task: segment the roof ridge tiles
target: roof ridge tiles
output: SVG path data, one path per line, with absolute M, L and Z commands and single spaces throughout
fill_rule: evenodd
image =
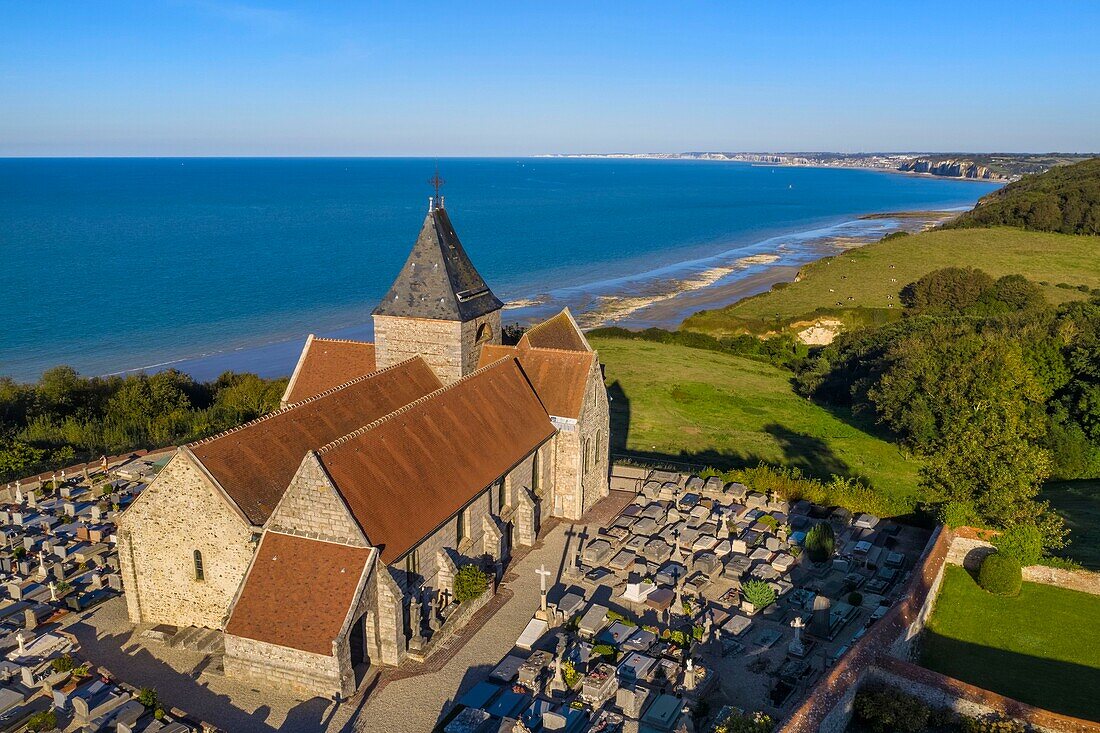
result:
M 361 345 L 367 345 L 374 346 L 375 344 L 369 341 L 363 341 L 355 339 L 347 339 L 323 337 L 317 337 L 315 336 L 313 340 L 329 343 L 341 343 Z
M 526 351 L 537 351 L 548 352 L 581 357 L 590 358 L 595 355 L 595 351 L 580 351 L 573 349 L 566 349 L 554 347 L 535 346 L 528 344 L 525 350 L 517 351 L 520 357 Z
M 437 396 L 465 383 L 474 377 L 497 367 L 508 361 L 517 362 L 517 356 L 506 356 L 466 375 L 454 382 L 443 386 L 361 427 L 322 446 L 315 451 L 317 455 L 322 455 L 358 437 L 377 426 L 407 412 L 413 408 L 428 401 Z
M 185 444 L 188 449 L 208 444 L 216 440 L 300 407 L 311 403 L 370 378 L 375 377 L 393 370 L 417 359 L 424 360 L 419 354 L 406 360 L 360 376 L 341 384 L 314 395 L 272 411 L 249 421 L 202 439 Z

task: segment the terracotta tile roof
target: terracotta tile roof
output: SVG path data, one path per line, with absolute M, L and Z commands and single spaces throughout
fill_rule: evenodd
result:
M 548 413 L 555 416 L 575 419 L 579 418 L 589 374 L 596 357 L 595 352 L 583 352 L 552 349 L 531 348 L 522 344 L 518 347 L 491 345 L 483 346 L 479 366 L 485 366 L 501 359 L 513 356 L 517 357 L 524 372 L 530 381 Z
M 187 446 L 254 525 L 261 525 L 268 519 L 308 451 L 322 446 L 439 388 L 441 383 L 424 360 L 418 357 L 357 379 L 302 402 L 291 405 L 234 429 Z
M 503 359 L 425 397 L 321 449 L 317 455 L 372 545 L 380 547 L 383 562 L 394 562 L 555 433 L 555 428 L 514 358 Z
M 545 321 L 534 326 L 525 332 L 518 343 L 521 347 L 525 345 L 538 348 L 546 348 L 577 351 L 593 351 L 572 316 L 568 308 L 564 308 L 560 313 Z
M 317 338 L 311 336 L 306 342 L 294 373 L 283 397 L 283 404 L 298 402 L 376 370 L 375 345 L 365 342 Z
M 225 630 L 227 634 L 328 656 L 333 654 L 332 642 L 336 639 L 356 597 L 356 590 L 371 555 L 371 550 L 271 532 L 264 535 Z

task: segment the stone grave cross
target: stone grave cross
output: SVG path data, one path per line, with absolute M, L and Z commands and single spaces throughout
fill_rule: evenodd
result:
M 535 571 L 540 577 L 541 605 L 541 610 L 545 613 L 547 610 L 547 578 L 553 573 L 545 569 L 545 565 L 543 564 Z

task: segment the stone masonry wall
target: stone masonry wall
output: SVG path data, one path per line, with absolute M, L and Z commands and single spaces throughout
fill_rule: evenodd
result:
M 277 687 L 286 686 L 302 692 L 328 697 L 338 692 L 349 696 L 353 691 L 342 677 L 340 667 L 335 656 L 326 656 L 231 635 L 225 635 L 224 669 L 227 676 L 240 679 L 250 680 L 267 687 Z M 354 685 L 353 677 L 350 684 Z
M 376 368 L 383 369 L 418 355 L 422 356 L 433 369 L 444 384 L 450 384 L 462 377 L 463 359 L 461 323 L 454 321 L 443 321 L 385 316 L 374 316 L 376 355 Z
M 1100 573 L 1084 570 L 1072 570 L 1041 565 L 1034 565 L 1023 568 L 1023 579 L 1027 581 L 1056 586 L 1100 596 Z M 947 559 L 948 563 L 960 565 L 970 570 L 977 570 L 983 558 L 995 551 L 994 546 L 985 538 L 988 533 L 968 527 L 963 527 L 956 531 Z
M 482 325 L 487 325 L 492 334 L 485 343 L 500 344 L 500 311 L 495 311 L 481 318 L 467 322 L 431 320 L 388 316 L 374 316 L 376 352 L 376 367 L 380 369 L 399 363 L 419 354 L 426 360 L 444 384 L 450 384 L 476 369 L 483 344 L 477 343 L 477 334 Z
M 129 615 L 132 622 L 222 628 L 228 608 L 244 576 L 254 552 L 253 531 L 227 503 L 187 454 L 178 451 L 137 501 L 122 515 L 119 528 L 119 554 Z M 195 580 L 194 550 L 202 552 L 204 580 Z
M 366 546 L 362 533 L 324 471 L 316 454 L 309 452 L 267 524 L 267 528 L 274 531 L 360 547 Z
M 501 320 L 500 311 L 496 310 L 480 318 L 462 324 L 461 331 L 462 374 L 469 374 L 477 369 L 482 348 L 485 343 L 501 344 Z M 489 338 L 478 344 L 477 335 L 483 325 L 489 329 Z
M 555 439 L 554 513 L 572 520 L 578 520 L 584 512 L 601 499 L 607 496 L 609 491 L 609 404 L 598 361 L 594 360 L 586 386 L 584 400 L 576 425 L 562 425 Z M 585 467 L 585 441 L 591 441 L 595 458 L 593 466 Z

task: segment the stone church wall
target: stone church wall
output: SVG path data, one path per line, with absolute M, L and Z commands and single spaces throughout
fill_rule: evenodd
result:
M 226 634 L 225 641 L 224 669 L 227 676 L 239 679 L 251 680 L 266 687 L 278 687 L 285 686 L 316 695 L 328 697 L 339 690 L 344 695 L 352 694 L 354 682 L 342 679 L 340 664 L 335 656 L 327 656 Z
M 482 348 L 485 343 L 501 344 L 501 321 L 500 310 L 496 310 L 477 319 L 462 324 L 461 331 L 462 374 L 469 374 L 477 369 Z M 488 333 L 488 337 L 479 342 L 478 335 L 484 326 Z
M 130 620 L 135 623 L 163 624 L 222 628 L 230 604 L 247 570 L 255 549 L 252 530 L 228 504 L 188 455 L 178 451 L 137 501 L 122 515 L 119 530 L 119 554 Z M 195 549 L 202 553 L 204 580 L 195 579 Z
M 273 531 L 359 547 L 366 547 L 362 533 L 325 473 L 315 454 L 309 452 L 268 522 L 267 528 Z
M 584 401 L 576 424 L 561 424 L 555 442 L 554 513 L 574 521 L 609 492 L 609 405 L 598 360 L 593 363 L 586 387 Z M 585 443 L 590 440 L 594 458 L 591 465 L 585 467 Z

